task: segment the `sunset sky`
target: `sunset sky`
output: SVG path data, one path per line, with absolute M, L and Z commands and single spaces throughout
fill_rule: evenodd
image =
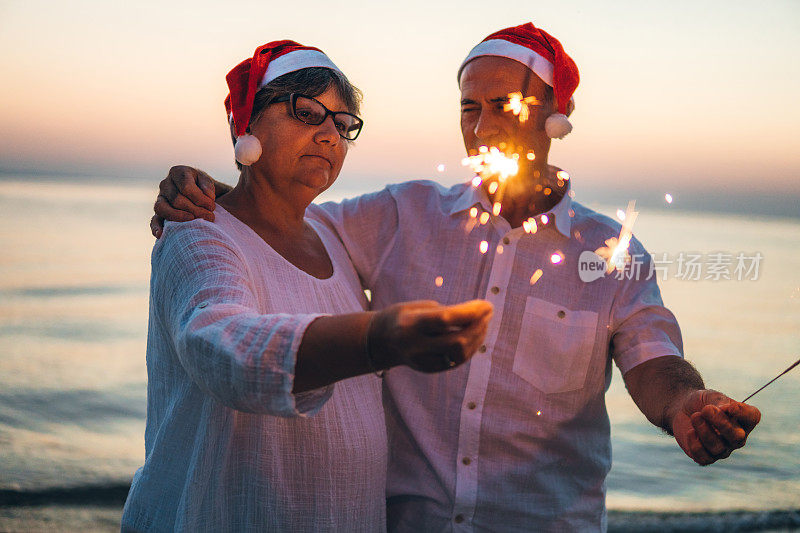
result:
M 172 163 L 199 165 L 221 179 L 235 182 L 236 172 L 222 102 L 227 90 L 224 77 L 229 69 L 266 41 L 289 38 L 322 48 L 366 95 L 363 110 L 366 127 L 344 165 L 340 186 L 360 190 L 408 178 L 436 178 L 448 183 L 467 179 L 458 124 L 457 66 L 472 46 L 499 28 L 531 21 L 556 36 L 579 66 L 582 81 L 575 95 L 574 133 L 553 145 L 551 160 L 589 186 L 633 187 L 750 190 L 800 197 L 800 3 L 793 0 L 756 2 L 729 1 L 625 2 L 570 1 L 442 2 L 427 1 L 381 2 L 136 2 L 128 4 L 96 1 L 51 2 L 7 0 L 0 2 L 0 68 L 2 72 L 0 119 L 0 168 L 160 180 Z

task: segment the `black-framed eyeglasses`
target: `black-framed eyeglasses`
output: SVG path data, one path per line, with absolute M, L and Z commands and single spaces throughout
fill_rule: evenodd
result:
M 276 98 L 271 102 L 276 103 L 290 101 L 293 116 L 300 121 L 306 124 L 313 125 L 320 125 L 326 120 L 328 116 L 332 116 L 334 124 L 340 136 L 347 140 L 355 140 L 360 133 L 363 126 L 363 120 L 356 115 L 346 112 L 335 112 L 331 111 L 320 102 L 312 97 L 296 93 L 287 95 Z

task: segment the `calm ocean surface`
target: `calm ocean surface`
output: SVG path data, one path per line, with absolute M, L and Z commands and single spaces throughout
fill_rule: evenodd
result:
M 148 307 L 149 254 L 153 243 L 148 226 L 156 186 L 40 182 L 0 180 L 0 368 L 0 490 L 24 491 L 127 483 L 142 462 L 146 388 L 145 349 Z M 694 362 L 710 386 L 741 400 L 800 356 L 800 219 L 759 218 L 681 211 L 677 204 L 641 211 L 634 231 L 651 251 L 673 262 L 662 285 L 663 298 L 682 324 L 687 358 Z M 694 465 L 670 438 L 662 435 L 635 409 L 616 370 L 607 401 L 612 423 L 614 465 L 608 480 L 608 505 L 613 509 L 681 511 L 800 509 L 800 370 L 786 376 L 754 398 L 753 403 L 761 409 L 764 417 L 745 448 L 723 463 L 704 468 Z M 736 257 L 740 252 L 749 258 L 761 253 L 756 281 L 752 270 L 741 280 L 706 280 L 710 253 L 732 254 L 732 263 L 715 261 L 735 279 Z M 679 254 L 702 254 L 701 280 L 695 281 L 676 278 Z M 577 200 L 608 214 L 626 206 L 601 206 L 579 196 Z

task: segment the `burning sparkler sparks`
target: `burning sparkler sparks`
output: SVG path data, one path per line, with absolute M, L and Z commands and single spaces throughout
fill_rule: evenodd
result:
M 465 157 L 462 161 L 462 165 L 471 167 L 473 171 L 477 174 L 476 179 L 481 179 L 476 186 L 473 178 L 473 185 L 477 187 L 485 179 L 496 176 L 500 181 L 504 181 L 508 178 L 517 174 L 519 170 L 519 154 L 512 154 L 509 156 L 500 151 L 497 147 L 491 147 L 481 146 L 477 155 Z
M 618 239 L 613 237 L 605 241 L 606 246 L 598 249 L 594 252 L 607 261 L 607 267 L 606 273 L 610 274 L 614 270 L 622 271 L 629 260 L 628 248 L 632 237 L 632 227 L 638 215 L 638 211 L 634 211 L 635 205 L 635 201 L 630 201 L 624 214 L 621 210 L 618 210 L 618 216 L 623 223 Z
M 436 287 L 442 287 L 443 283 L 443 277 L 441 276 L 439 276 L 435 278 L 435 283 Z
M 564 259 L 564 255 L 562 252 L 558 251 L 551 255 L 550 260 L 552 264 L 558 264 L 562 263 Z
M 522 222 L 522 227 L 526 233 L 535 234 L 538 229 L 537 224 L 534 218 L 530 216 L 530 218 Z
M 484 240 L 479 244 L 479 250 L 481 254 L 485 254 L 488 250 L 488 242 Z
M 492 210 L 492 214 L 499 216 L 502 209 L 502 200 L 508 178 L 516 176 L 519 171 L 519 153 L 504 153 L 508 145 L 502 141 L 498 147 L 479 146 L 478 154 L 462 158 L 462 165 L 470 167 L 476 174 L 472 181 L 472 186 L 476 188 L 482 185 L 484 181 L 489 182 L 488 191 L 490 195 L 494 195 Z M 528 159 L 532 159 L 530 151 Z M 481 219 L 482 224 L 487 223 Z
M 664 199 L 665 197 L 665 201 L 669 204 L 672 204 L 673 200 L 673 196 L 671 194 L 667 193 L 666 192 Z
M 542 276 L 543 275 L 543 271 L 541 269 L 537 269 L 533 274 L 530 279 L 530 286 L 535 285 Z
M 508 102 L 503 106 L 504 111 L 511 111 L 513 114 L 518 116 L 521 124 L 527 121 L 530 115 L 529 106 L 536 106 L 541 105 L 541 102 L 534 96 L 523 97 L 522 92 L 513 92 L 508 95 Z

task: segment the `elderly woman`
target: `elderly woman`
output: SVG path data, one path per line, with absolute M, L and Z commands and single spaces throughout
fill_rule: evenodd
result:
M 426 372 L 445 370 L 465 361 L 481 343 L 492 308 L 483 301 L 445 307 L 429 301 L 401 304 L 377 313 L 365 312 L 364 293 L 340 241 L 323 225 L 304 216 L 308 205 L 337 179 L 350 143 L 361 132 L 358 91 L 322 52 L 287 40 L 265 44 L 227 75 L 230 93 L 226 106 L 231 116 L 240 178 L 237 187 L 220 199 L 215 222 L 168 223 L 153 251 L 148 349 L 148 402 L 145 464 L 136 474 L 123 512 L 123 531 L 373 531 L 385 529 L 386 437 L 377 371 L 404 364 Z

